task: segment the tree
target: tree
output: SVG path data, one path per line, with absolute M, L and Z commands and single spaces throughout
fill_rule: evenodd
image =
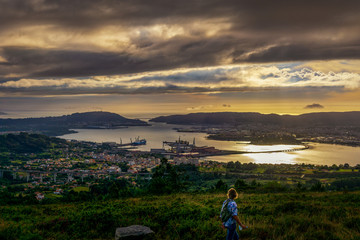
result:
M 299 181 L 296 185 L 296 191 L 300 191 L 298 192 L 305 191 L 306 190 L 306 186 L 305 186 L 300 182 Z
M 237 179 L 234 186 L 236 190 L 241 191 L 245 190 L 246 189 L 249 187 L 247 183 L 242 179 Z
M 122 172 L 127 172 L 130 167 L 126 162 L 122 162 L 118 163 L 118 165 L 121 169 Z
M 215 187 L 215 189 L 221 191 L 219 190 L 223 191 L 226 191 L 228 189 L 228 185 L 220 179 L 216 184 Z
M 313 185 L 311 186 L 310 190 L 312 191 L 316 191 L 321 192 L 325 191 L 325 189 L 322 185 L 320 181 L 318 181 Z
M 113 181 L 111 185 L 108 190 L 110 197 L 113 198 L 126 197 L 131 195 L 131 193 L 128 186 L 128 182 L 125 180 L 124 179 L 120 179 L 120 180 Z
M 90 186 L 90 190 L 91 194 L 95 196 L 99 196 L 107 194 L 107 188 L 105 184 L 94 184 Z
M 334 170 L 339 170 L 339 167 L 335 164 L 334 164 L 330 167 Z
M 185 186 L 175 168 L 170 165 L 165 158 L 163 158 L 160 165 L 155 168 L 154 171 L 149 187 L 149 192 L 157 194 L 160 194 L 176 192 L 181 191 Z
M 226 168 L 229 169 L 234 169 L 235 167 L 235 165 L 233 161 L 229 161 L 231 162 L 228 162 Z
M 254 180 L 251 181 L 250 186 L 253 188 L 255 188 L 262 185 L 254 179 Z
M 235 163 L 235 167 L 238 171 L 239 170 L 242 168 L 242 164 L 238 161 L 236 162 Z

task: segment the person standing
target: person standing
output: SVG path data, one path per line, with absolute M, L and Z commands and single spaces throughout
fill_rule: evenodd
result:
M 244 229 L 248 227 L 241 223 L 239 218 L 238 216 L 238 212 L 237 205 L 234 199 L 238 198 L 238 194 L 234 188 L 230 188 L 228 191 L 227 195 L 228 199 L 227 199 L 223 202 L 221 210 L 220 217 L 222 221 L 222 227 L 223 229 L 227 229 L 227 233 L 226 240 L 238 240 L 239 238 L 238 234 L 236 230 L 236 223 L 238 223 L 240 227 Z

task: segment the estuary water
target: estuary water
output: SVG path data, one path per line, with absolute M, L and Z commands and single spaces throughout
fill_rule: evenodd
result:
M 189 126 L 176 125 L 161 123 L 151 123 L 153 126 L 143 126 L 115 129 L 75 129 L 78 133 L 64 135 L 59 137 L 69 140 L 73 140 L 99 142 L 108 142 L 127 143 L 138 137 L 147 139 L 147 144 L 138 147 L 137 149 L 147 151 L 153 148 L 163 148 L 163 141 L 174 141 L 180 138 L 188 141 L 192 143 L 195 139 L 196 146 L 212 146 L 218 149 L 225 150 L 234 150 L 252 152 L 264 152 L 262 153 L 253 153 L 206 157 L 205 160 L 211 160 L 224 162 L 235 161 L 239 161 L 243 163 L 261 163 L 282 164 L 280 163 L 293 164 L 300 163 L 326 165 L 339 164 L 347 163 L 353 166 L 360 163 L 360 147 L 353 147 L 337 145 L 313 143 L 309 143 L 311 149 L 291 152 L 281 152 L 269 153 L 269 151 L 288 150 L 299 148 L 299 145 L 255 145 L 237 141 L 224 141 L 210 140 L 206 138 L 207 133 L 183 132 L 178 132 L 172 128 L 188 127 Z

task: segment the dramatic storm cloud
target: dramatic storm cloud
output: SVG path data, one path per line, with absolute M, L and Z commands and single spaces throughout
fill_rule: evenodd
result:
M 281 65 L 246 65 L 199 68 L 191 68 L 179 70 L 160 71 L 135 74 L 106 76 L 99 76 L 84 78 L 71 78 L 49 79 L 23 78 L 19 80 L 10 80 L 0 84 L 0 91 L 10 93 L 25 93 L 29 95 L 37 95 L 43 93 L 54 95 L 83 94 L 143 94 L 164 93 L 202 93 L 225 92 L 236 92 L 253 91 L 257 89 L 276 88 L 297 88 L 316 87 L 352 89 L 357 89 L 360 85 L 360 74 L 356 73 L 342 72 L 335 73 L 331 72 L 326 73 L 308 68 L 297 69 L 288 65 Z
M 356 0 L 341 1 L 337 0 L 299 1 L 277 0 L 197 0 L 193 1 L 135 0 L 130 1 L 101 0 L 0 0 L 0 106 L 9 106 L 4 111 L 11 108 L 10 104 L 23 104 L 8 98 L 25 97 L 59 97 L 73 95 L 83 96 L 88 95 L 135 96 L 146 99 L 150 96 L 154 98 L 168 94 L 182 94 L 216 96 L 221 99 L 212 99 L 212 103 L 188 104 L 185 109 L 197 111 L 211 109 L 240 108 L 240 102 L 246 105 L 243 96 L 248 96 L 247 101 L 259 104 L 264 95 L 272 99 L 282 99 L 293 91 L 311 101 L 318 101 L 317 96 L 311 96 L 312 91 L 321 91 L 321 102 L 329 106 L 325 99 L 341 98 L 344 104 L 337 104 L 338 108 L 360 109 L 358 105 L 347 104 L 356 101 L 360 83 L 360 16 L 358 12 L 360 1 Z M 230 93 L 241 94 L 232 98 Z M 176 104 L 184 100 L 176 98 Z
M 132 73 L 188 67 L 212 66 L 244 62 L 263 62 L 332 59 L 358 59 L 360 55 L 360 17 L 357 11 L 360 7 L 359 1 L 287 1 L 283 0 L 271 1 L 264 0 L 258 1 L 218 1 L 210 0 L 188 1 L 120 1 L 106 0 L 102 1 L 44 0 L 0 0 L 0 77 L 4 80 L 19 77 L 73 77 L 95 75 Z

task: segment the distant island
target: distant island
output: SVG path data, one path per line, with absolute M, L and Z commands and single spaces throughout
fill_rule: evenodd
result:
M 76 113 L 69 115 L 65 115 L 57 117 L 28 118 L 18 119 L 0 119 L 0 132 L 24 131 L 37 132 L 52 136 L 57 136 L 70 133 L 74 133 L 75 131 L 69 129 L 83 128 L 102 129 L 109 129 L 133 126 L 148 126 L 149 124 L 143 121 L 136 119 L 129 119 L 114 113 L 98 111 L 92 112 Z
M 299 115 L 289 115 L 265 114 L 250 112 L 226 112 L 204 113 L 193 113 L 185 115 L 179 115 L 163 116 L 151 119 L 150 122 L 162 122 L 170 124 L 193 125 L 187 128 L 177 128 L 176 130 L 180 132 L 207 132 L 209 139 L 228 141 L 249 141 L 253 144 L 298 144 L 302 142 L 315 142 L 346 145 L 353 146 L 360 146 L 360 111 L 352 112 L 331 112 L 311 113 Z

